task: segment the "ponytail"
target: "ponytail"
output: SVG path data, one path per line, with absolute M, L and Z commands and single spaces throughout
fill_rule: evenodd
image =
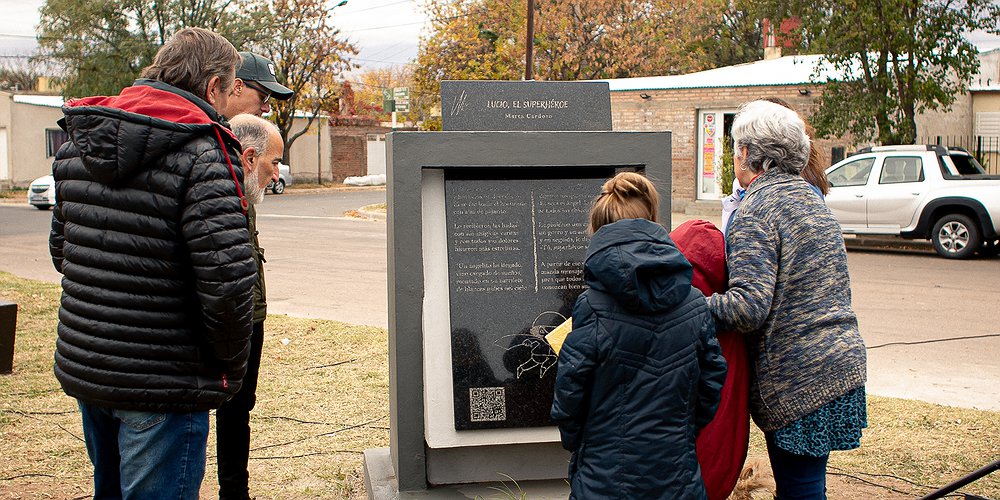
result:
M 643 218 L 658 223 L 658 212 L 659 196 L 655 187 L 645 176 L 634 172 L 621 172 L 604 183 L 600 194 L 595 200 L 590 215 L 590 222 L 588 230 L 592 234 L 605 225 L 623 219 Z

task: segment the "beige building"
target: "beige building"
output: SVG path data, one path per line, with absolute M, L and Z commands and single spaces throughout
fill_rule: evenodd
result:
M 918 143 L 938 143 L 965 147 L 971 150 L 976 146 L 974 138 L 983 136 L 990 137 L 1000 137 L 1000 104 L 995 103 L 1000 96 L 1000 49 L 982 51 L 979 56 L 980 67 L 978 75 L 970 82 L 968 92 L 958 96 L 951 108 L 946 110 L 926 111 L 917 115 Z M 951 142 L 955 144 L 945 144 Z
M 69 138 L 56 123 L 63 117 L 61 109 L 64 101 L 61 96 L 21 94 L 0 91 L 0 188 L 25 187 L 34 179 L 51 173 L 51 166 L 56 150 Z M 330 167 L 331 145 L 328 117 L 321 115 L 293 144 L 289 156 L 290 170 L 294 179 L 299 182 L 315 182 L 317 175 L 322 175 L 325 181 L 334 178 Z M 306 115 L 297 115 L 291 129 L 293 134 L 306 127 Z
M 328 116 L 321 115 L 316 118 L 303 135 L 299 136 L 293 143 L 289 155 L 289 163 L 290 171 L 295 183 L 315 183 L 320 177 L 325 182 L 332 181 L 335 177 L 331 167 L 331 136 Z M 289 136 L 294 135 L 307 126 L 307 115 L 300 112 L 295 117 Z
M 970 87 L 972 135 L 976 141 L 969 145 L 970 150 L 979 151 L 983 164 L 993 172 L 1000 172 L 1000 48 L 982 54 L 980 59 L 981 63 L 980 74 Z
M 61 110 L 63 99 L 57 96 L 18 94 L 0 91 L 0 187 L 26 186 L 35 178 L 51 173 L 51 163 L 56 150 L 66 140 L 66 135 L 58 126 L 56 122 L 63 116 Z

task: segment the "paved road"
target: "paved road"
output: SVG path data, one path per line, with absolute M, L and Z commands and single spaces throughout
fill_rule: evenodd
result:
M 265 249 L 268 313 L 331 319 L 356 324 L 365 324 L 387 328 L 387 261 L 385 221 L 367 220 L 343 216 L 345 212 L 371 204 L 385 202 L 385 191 L 339 191 L 334 193 L 271 195 L 258 208 L 258 226 L 261 246 Z
M 1000 258 L 950 262 L 933 254 L 851 250 L 849 256 L 854 305 L 869 352 L 869 392 L 953 405 L 1000 410 L 1000 323 L 995 308 L 1000 302 Z M 343 217 L 345 211 L 385 200 L 385 192 L 368 190 L 268 196 L 258 210 L 262 246 L 266 247 L 268 298 L 270 313 L 322 318 L 383 327 L 387 325 L 385 222 Z M 0 205 L 0 270 L 56 283 L 59 278 L 47 258 L 46 238 L 50 214 L 24 205 Z M 978 336 L 990 337 L 955 340 L 947 339 Z

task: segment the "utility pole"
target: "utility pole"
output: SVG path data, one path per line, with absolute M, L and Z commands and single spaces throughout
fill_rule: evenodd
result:
M 322 136 L 321 128 L 321 120 L 319 116 L 320 109 L 316 107 L 315 114 L 313 117 L 316 122 L 317 132 L 317 182 L 319 185 L 323 185 L 322 172 L 321 145 Z M 320 83 L 317 79 L 317 98 L 321 97 L 323 91 Z M 345 0 L 336 6 L 338 7 L 345 4 L 347 0 Z M 332 171 L 332 164 L 331 166 L 331 173 Z M 293 111 L 293 117 L 294 115 L 294 109 Z
M 525 79 L 527 81 L 533 80 L 533 50 L 534 28 L 534 12 L 535 0 L 528 0 L 527 5 L 527 27 L 526 50 L 526 56 Z
M 318 183 L 322 186 L 322 167 L 323 163 L 322 161 L 321 146 L 323 134 L 322 118 L 318 116 L 316 117 L 317 127 L 317 155 L 318 173 L 319 171 L 318 179 Z

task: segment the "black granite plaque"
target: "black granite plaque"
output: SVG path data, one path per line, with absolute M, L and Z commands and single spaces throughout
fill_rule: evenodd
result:
M 458 430 L 552 425 L 549 415 L 558 358 L 543 336 L 571 316 L 575 300 L 585 287 L 582 278 L 582 264 L 589 238 L 586 230 L 590 206 L 604 181 L 615 173 L 615 169 L 588 169 L 583 179 L 579 170 L 547 169 L 516 179 L 498 179 L 485 172 L 447 172 L 445 181 L 455 424 Z
M 612 131 L 610 95 L 608 82 L 492 81 L 442 81 L 441 86 L 442 110 L 442 129 L 447 131 Z

